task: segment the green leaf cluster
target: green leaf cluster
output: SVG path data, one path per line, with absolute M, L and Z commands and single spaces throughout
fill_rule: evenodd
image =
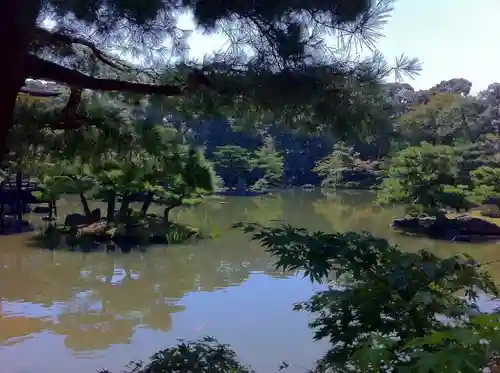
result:
M 250 174 L 254 171 L 258 171 L 263 175 L 252 186 L 253 189 L 264 189 L 281 185 L 283 180 L 284 170 L 284 160 L 282 155 L 276 151 L 272 143 L 268 143 L 253 152 L 237 145 L 228 145 L 216 147 L 210 158 L 212 159 L 215 167 L 219 170 L 230 170 L 238 180 L 243 180 L 246 184 Z
M 310 326 L 315 330 L 315 339 L 329 339 L 332 348 L 317 362 L 313 372 L 476 372 L 487 365 L 500 349 L 500 317 L 493 315 L 471 317 L 479 292 L 498 296 L 498 289 L 484 270 L 470 257 L 463 255 L 441 259 L 427 251 L 403 252 L 397 247 L 368 233 L 334 233 L 312 232 L 287 226 L 269 229 L 254 223 L 236 225 L 252 235 L 277 259 L 276 266 L 284 270 L 301 270 L 315 282 L 326 283 L 328 289 L 319 291 L 308 301 L 296 305 L 296 309 L 311 312 L 315 317 Z M 458 292 L 465 292 L 466 298 L 459 297 Z
M 125 123 L 118 127 L 106 127 L 86 126 L 74 131 L 52 134 L 51 141 L 44 144 L 44 155 L 39 154 L 26 159 L 27 168 L 30 174 L 40 176 L 42 192 L 39 198 L 53 200 L 64 194 L 78 194 L 82 199 L 93 198 L 108 200 L 112 198 L 121 198 L 126 205 L 133 199 L 134 194 L 141 193 L 148 196 L 144 214 L 152 203 L 161 204 L 169 208 L 182 205 L 185 199 L 190 199 L 188 203 L 193 203 L 205 194 L 213 191 L 214 173 L 211 165 L 198 150 L 189 146 L 179 144 L 173 130 L 161 125 L 140 126 L 136 123 Z
M 458 179 L 458 167 L 459 157 L 453 147 L 442 145 L 435 146 L 428 143 L 423 143 L 419 146 L 409 147 L 398 152 L 391 160 L 387 176 L 382 183 L 382 187 L 378 194 L 378 203 L 383 204 L 402 204 L 407 206 L 407 213 L 416 216 L 423 214 L 434 216 L 439 216 L 445 208 L 451 206 L 468 207 L 465 189 L 456 186 Z M 462 200 L 463 205 L 459 204 Z

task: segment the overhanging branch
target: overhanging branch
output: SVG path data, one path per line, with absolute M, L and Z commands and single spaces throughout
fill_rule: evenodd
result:
M 56 97 L 60 95 L 60 93 L 58 92 L 51 92 L 32 88 L 26 87 L 22 87 L 19 92 L 30 96 L 37 97 Z
M 27 77 L 34 79 L 39 79 L 52 81 L 66 85 L 72 88 L 97 90 L 100 91 L 113 91 L 128 92 L 149 95 L 154 94 L 166 96 L 177 96 L 193 90 L 198 89 L 202 86 L 211 86 L 210 82 L 206 76 L 200 72 L 194 71 L 188 77 L 186 86 L 172 85 L 158 85 L 143 83 L 137 83 L 119 80 L 99 78 L 95 78 L 75 70 L 70 69 L 49 61 L 40 58 L 34 55 L 30 54 L 27 60 Z
M 169 85 L 157 85 L 116 80 L 96 78 L 43 59 L 31 54 L 28 56 L 27 67 L 27 77 L 34 79 L 39 79 L 52 81 L 69 86 L 71 90 L 70 97 L 64 110 L 60 121 L 51 125 L 52 129 L 76 129 L 86 124 L 78 117 L 76 113 L 80 102 L 83 89 L 87 89 L 103 91 L 112 91 L 129 92 L 148 95 L 153 94 L 168 96 L 176 96 L 191 92 L 198 89 L 202 86 L 210 86 L 211 82 L 203 73 L 195 71 L 189 75 L 185 86 Z
M 182 87 L 173 85 L 156 85 L 108 79 L 95 78 L 46 60 L 44 60 L 34 55 L 29 55 L 27 61 L 27 77 L 34 79 L 39 79 L 53 81 L 73 88 L 97 90 L 102 91 L 117 91 L 130 92 L 142 94 L 155 94 L 167 96 L 174 96 L 183 94 L 184 90 Z

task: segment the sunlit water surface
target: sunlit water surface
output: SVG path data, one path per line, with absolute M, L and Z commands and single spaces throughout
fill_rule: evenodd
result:
M 497 244 L 454 244 L 398 235 L 388 227 L 392 219 L 401 216 L 401 211 L 374 207 L 371 203 L 373 196 L 367 192 L 343 192 L 327 195 L 320 192 L 287 191 L 264 197 L 248 198 L 228 198 L 224 204 L 218 201 L 180 211 L 177 219 L 208 230 L 220 232 L 220 238 L 190 245 L 152 248 L 143 253 L 120 254 L 65 252 L 54 252 L 38 248 L 30 235 L 0 237 L 0 365 L 5 373 L 91 373 L 101 368 L 119 371 L 131 360 L 147 358 L 157 350 L 173 345 L 179 339 L 189 340 L 208 335 L 232 346 L 243 362 L 251 365 L 259 372 L 276 372 L 282 360 L 291 364 L 287 371 L 292 373 L 305 372 L 325 350 L 326 343 L 312 341 L 312 333 L 308 327 L 309 315 L 292 311 L 293 303 L 307 299 L 318 288 L 298 274 L 283 274 L 274 270 L 270 258 L 259 245 L 243 234 L 230 228 L 231 224 L 238 221 L 254 221 L 274 224 L 278 221 L 315 230 L 366 230 L 400 245 L 406 250 L 426 248 L 442 256 L 466 251 L 480 261 L 500 260 L 500 250 Z M 59 211 L 74 212 L 79 206 L 75 201 L 67 200 L 59 204 Z M 491 265 L 490 270 L 495 280 L 500 283 L 500 266 Z M 34 224 L 41 224 L 38 217 L 32 216 Z

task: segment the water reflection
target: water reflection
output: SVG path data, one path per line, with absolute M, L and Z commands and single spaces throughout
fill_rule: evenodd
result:
M 204 335 L 214 335 L 225 343 L 230 343 L 246 363 L 253 365 L 259 372 L 275 371 L 283 359 L 291 364 L 289 372 L 303 372 L 323 350 L 324 345 L 311 343 L 311 332 L 307 327 L 308 315 L 292 312 L 292 303 L 309 298 L 314 289 L 310 283 L 292 274 L 282 274 L 273 270 L 271 259 L 259 245 L 240 232 L 229 228 L 236 221 L 256 221 L 263 224 L 274 224 L 278 221 L 315 230 L 367 230 L 400 245 L 407 250 L 427 248 L 441 255 L 466 252 L 483 261 L 500 258 L 499 246 L 491 244 L 453 244 L 403 236 L 389 229 L 390 221 L 401 214 L 400 210 L 381 209 L 371 204 L 373 194 L 340 192 L 328 196 L 318 192 L 287 191 L 266 197 L 213 200 L 206 204 L 180 211 L 175 217 L 179 220 L 207 230 L 219 230 L 221 235 L 220 239 L 203 241 L 193 245 L 151 248 L 144 253 L 134 252 L 127 254 L 97 252 L 89 254 L 74 252 L 40 250 L 32 247 L 32 236 L 2 236 L 0 243 L 0 359 L 9 373 L 63 373 L 70 369 L 75 373 L 88 373 L 102 367 L 119 370 L 131 359 L 145 358 L 157 350 L 172 344 L 179 338 L 194 338 Z M 74 212 L 75 201 L 68 200 L 60 202 L 59 211 Z M 493 277 L 500 283 L 500 275 L 492 268 Z M 38 217 L 32 216 L 32 221 L 39 225 Z
M 418 237 L 403 235 L 389 227 L 392 220 L 404 216 L 403 208 L 382 208 L 373 205 L 374 194 L 370 192 L 341 192 L 334 194 L 326 195 L 311 202 L 316 213 L 320 215 L 330 223 L 329 230 L 347 231 L 352 230 L 363 230 L 368 231 L 377 236 L 382 237 L 408 251 L 426 249 L 442 257 L 465 253 L 470 255 L 480 262 L 488 262 L 500 259 L 500 246 L 494 242 L 484 243 L 465 243 L 442 241 Z M 500 284 L 500 263 L 489 265 L 489 271 L 496 282 Z
M 0 251 L 0 293 L 3 300 L 0 343 L 12 344 L 14 340 L 22 341 L 21 336 L 48 330 L 67 336 L 65 343 L 67 347 L 77 351 L 89 349 L 104 349 L 113 344 L 129 343 L 134 330 L 143 324 L 152 329 L 167 331 L 172 327 L 171 314 L 183 311 L 184 307 L 176 304 L 185 294 L 196 291 L 214 291 L 225 287 L 238 285 L 249 278 L 251 271 L 262 271 L 273 277 L 279 278 L 285 276 L 270 270 L 269 259 L 258 245 L 250 245 L 245 249 L 223 245 L 217 246 L 212 242 L 201 249 L 195 246 L 165 248 L 159 247 L 152 249 L 148 254 L 112 255 L 101 253 L 89 255 L 78 253 L 37 251 L 18 247 L 4 248 Z M 24 304 L 28 310 L 37 304 L 39 319 L 18 316 L 26 312 L 23 308 L 11 306 Z M 49 319 L 42 314 L 53 315 Z

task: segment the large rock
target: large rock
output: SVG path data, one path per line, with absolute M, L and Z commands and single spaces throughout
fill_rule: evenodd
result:
M 106 236 L 107 235 L 107 231 L 108 227 L 107 221 L 103 220 L 100 221 L 94 222 L 79 229 L 78 232 L 81 235 Z
M 436 219 L 432 217 L 426 217 L 424 218 L 416 218 L 394 219 L 392 222 L 392 227 L 398 229 L 409 231 L 414 231 L 416 232 L 421 231 L 423 232 L 436 223 Z
M 64 225 L 70 227 L 76 227 L 78 226 L 91 224 L 95 222 L 97 222 L 101 220 L 101 211 L 98 207 L 97 209 L 95 209 L 91 212 L 90 216 L 87 216 L 77 213 L 67 215 L 65 219 Z
M 500 238 L 500 226 L 487 220 L 467 215 L 463 215 L 452 219 L 437 219 L 432 217 L 420 218 L 397 219 L 393 220 L 392 225 L 395 228 L 409 233 L 422 234 L 435 238 L 454 240 L 469 241 L 468 237 L 474 236 L 475 237 L 479 236 L 484 237 Z
M 74 227 L 86 224 L 87 220 L 87 218 L 83 215 L 78 213 L 74 213 L 72 214 L 68 214 L 65 219 L 64 224 L 66 226 L 70 227 Z
M 465 234 L 484 235 L 496 235 L 500 236 L 500 226 L 484 219 L 468 216 L 455 219 L 459 222 L 460 231 Z

